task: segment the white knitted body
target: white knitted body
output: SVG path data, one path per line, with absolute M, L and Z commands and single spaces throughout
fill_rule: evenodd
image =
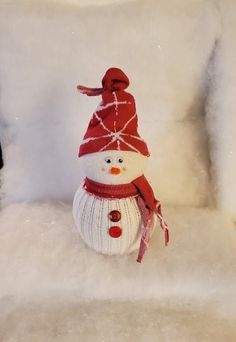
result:
M 81 186 L 77 191 L 74 198 L 73 211 L 74 220 L 83 240 L 88 246 L 101 253 L 111 255 L 129 253 L 139 248 L 141 237 L 141 214 L 135 197 L 131 197 L 122 199 L 113 199 L 99 198 L 89 193 Z M 122 228 L 122 235 L 118 238 L 111 237 L 108 232 L 109 228 L 116 225 Z M 121 220 L 117 223 L 109 221 L 109 212 L 113 210 L 118 210 L 121 214 Z
M 109 255 L 122 254 L 130 253 L 139 248 L 141 240 L 141 233 L 142 217 L 135 196 L 126 198 L 114 199 L 100 198 L 89 193 L 84 189 L 82 184 L 78 189 L 74 197 L 73 208 L 73 215 L 76 226 L 79 231 L 82 238 L 87 245 L 98 252 Z M 136 152 L 111 150 L 113 151 L 104 151 L 96 153 L 88 154 L 80 158 L 81 166 L 84 170 L 85 176 L 92 180 L 100 183 L 113 185 L 128 184 L 143 174 L 148 158 Z M 115 226 L 122 228 L 122 233 L 120 237 L 113 237 L 109 235 L 109 229 Z M 117 222 L 111 221 L 109 217 L 109 213 L 114 210 L 120 211 L 121 219 Z M 113 175 L 110 171 L 112 167 L 119 167 L 121 171 L 119 175 Z M 151 225 L 152 231 L 156 221 L 155 216 Z M 106 159 L 109 158 L 111 162 L 107 164 Z M 120 158 L 122 158 L 122 164 L 118 163 Z

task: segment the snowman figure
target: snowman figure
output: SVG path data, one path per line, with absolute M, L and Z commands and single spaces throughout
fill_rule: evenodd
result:
M 145 142 L 138 133 L 138 122 L 134 99 L 132 95 L 125 91 L 129 84 L 129 80 L 122 70 L 115 68 L 109 68 L 102 80 L 102 88 L 88 88 L 80 85 L 76 87 L 81 93 L 91 96 L 102 95 L 102 101 L 94 112 L 79 150 L 79 158 L 86 177 L 74 196 L 73 213 L 75 223 L 84 242 L 91 248 L 98 252 L 109 255 L 118 255 L 130 253 L 139 248 L 137 262 L 141 261 L 148 246 L 151 234 L 156 224 L 156 216 L 165 234 L 165 245 L 169 240 L 168 227 L 162 217 L 160 201 L 156 200 L 152 189 L 144 175 L 145 168 L 149 154 L 147 146 Z

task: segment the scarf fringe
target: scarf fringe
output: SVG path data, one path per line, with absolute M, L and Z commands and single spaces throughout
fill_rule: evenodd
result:
M 146 251 L 149 245 L 151 230 L 151 224 L 153 216 L 155 213 L 158 218 L 160 222 L 160 227 L 164 230 L 165 238 L 165 246 L 167 246 L 169 242 L 169 228 L 166 222 L 164 221 L 161 210 L 161 205 L 159 201 L 157 201 L 157 205 L 155 209 L 151 210 L 146 207 L 145 203 L 141 197 L 139 196 L 137 199 L 138 204 L 142 214 L 142 226 L 141 231 L 142 233 L 140 245 L 137 259 L 135 260 L 140 263 L 142 263 L 141 262 Z

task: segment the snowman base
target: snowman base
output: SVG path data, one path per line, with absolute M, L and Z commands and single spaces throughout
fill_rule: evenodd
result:
M 77 191 L 74 198 L 73 207 L 73 214 L 75 223 L 83 241 L 91 248 L 97 252 L 107 255 L 118 255 L 129 254 L 138 249 L 140 245 L 141 237 L 141 231 L 142 219 L 136 196 L 125 198 L 102 198 L 94 195 L 86 191 L 82 184 Z M 151 230 L 152 232 L 155 225 L 155 218 L 151 224 Z

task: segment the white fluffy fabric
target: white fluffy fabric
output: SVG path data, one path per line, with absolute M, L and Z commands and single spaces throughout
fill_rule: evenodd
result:
M 235 1 L 228 0 L 224 1 L 217 1 L 221 15 L 221 23 L 222 27 L 220 39 L 217 41 L 215 54 L 212 59 L 212 64 L 209 70 L 209 76 L 212 81 L 209 85 L 209 91 L 207 111 L 207 124 L 210 140 L 211 157 L 213 178 L 213 183 L 217 194 L 216 201 L 218 207 L 230 213 L 232 217 L 236 220 L 236 203 L 235 199 L 236 191 L 236 117 L 236 103 L 235 99 L 236 85 L 236 73 L 235 69 L 236 55 L 236 43 L 235 39 L 236 31 L 236 5 Z
M 165 213 L 172 228 L 170 247 L 164 247 L 162 232 L 158 231 L 153 235 L 150 247 L 142 263 L 138 264 L 135 260 L 136 254 L 120 257 L 103 256 L 87 248 L 74 228 L 71 212 L 71 206 L 62 203 L 46 204 L 13 204 L 3 211 L 0 220 L 0 241 L 1 305 L 0 321 L 1 325 L 0 336 L 3 341 L 15 341 L 20 338 L 25 341 L 101 341 L 154 341 L 158 340 L 163 341 L 234 341 L 236 334 L 236 305 L 234 300 L 236 293 L 236 234 L 233 224 L 224 213 L 209 210 L 182 208 L 177 209 L 169 208 Z
M 208 210 L 183 208 L 165 210 L 165 215 L 171 228 L 171 242 L 168 247 L 164 247 L 164 238 L 162 230 L 156 230 L 152 238 L 150 247 L 141 264 L 136 263 L 136 252 L 126 256 L 118 257 L 105 256 L 97 253 L 85 246 L 74 226 L 71 210 L 71 205 L 65 205 L 59 204 L 16 204 L 4 209 L 0 217 L 1 237 L 1 296 L 8 296 L 16 295 L 37 298 L 41 296 L 66 295 L 76 300 L 95 299 L 146 299 L 179 296 L 192 297 L 201 299 L 210 298 L 220 300 L 221 295 L 227 297 L 232 305 L 231 298 L 235 295 L 236 285 L 236 234 L 231 220 L 222 213 Z
M 211 191 L 210 185 L 208 139 L 203 116 L 203 110 L 205 94 L 206 73 L 220 30 L 220 22 L 217 9 L 212 3 L 202 0 L 175 0 L 170 2 L 149 0 L 94 7 L 74 6 L 35 2 L 1 4 L 1 53 L 0 57 L 2 142 L 5 162 L 2 178 L 3 204 L 7 204 L 23 200 L 66 199 L 71 200 L 76 189 L 82 180 L 82 176 L 77 159 L 77 151 L 94 110 L 101 98 L 88 98 L 77 93 L 76 86 L 77 82 L 90 86 L 99 86 L 105 71 L 113 65 L 125 70 L 132 84 L 128 89 L 135 97 L 139 119 L 139 130 L 152 153 L 147 174 L 163 202 L 173 205 L 201 206 L 208 204 Z
M 24 302 L 15 302 L 11 297 L 1 300 L 0 322 L 1 326 L 0 335 L 1 341 L 48 342 L 76 342 L 80 341 L 87 342 L 154 342 L 158 341 L 195 342 L 203 341 L 208 342 L 234 342 L 236 334 L 236 322 L 235 318 L 222 312 L 214 303 L 200 304 L 196 302 L 170 300 L 164 303 L 151 301 L 133 302 L 122 302 L 96 301 L 89 303 L 68 302 L 60 298 L 48 299 L 44 301 Z

